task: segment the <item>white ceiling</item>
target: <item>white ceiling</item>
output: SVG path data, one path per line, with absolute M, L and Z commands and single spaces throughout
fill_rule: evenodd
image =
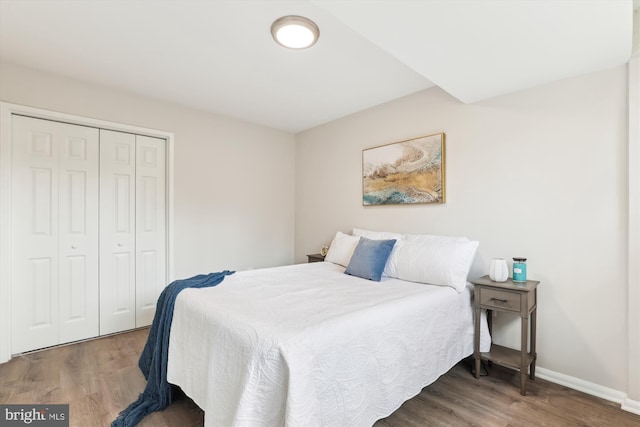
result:
M 319 1 L 115 0 L 0 0 L 0 60 L 6 61 L 189 106 L 294 133 L 436 85 L 467 104 L 567 77 L 625 64 L 631 55 L 633 0 L 463 0 Z M 282 48 L 271 39 L 270 25 L 278 17 L 291 14 L 305 15 L 320 26 L 320 39 L 312 49 L 299 51 Z

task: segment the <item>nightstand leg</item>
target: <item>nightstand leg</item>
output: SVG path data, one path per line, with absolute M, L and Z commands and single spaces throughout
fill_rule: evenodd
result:
M 474 347 L 475 371 L 474 373 L 477 380 L 480 376 L 480 364 L 481 360 L 480 351 L 480 333 L 481 327 L 480 329 L 481 317 L 481 309 L 478 307 L 476 307 L 475 312 L 475 324 Z
M 521 393 L 523 396 L 526 395 L 526 386 L 528 365 L 528 339 L 529 319 L 524 316 L 521 320 L 521 360 L 520 371 Z
M 531 380 L 535 380 L 535 371 L 537 355 L 536 350 L 536 327 L 537 307 L 532 311 L 531 316 L 531 355 L 533 358 L 530 369 L 530 373 L 529 376 Z

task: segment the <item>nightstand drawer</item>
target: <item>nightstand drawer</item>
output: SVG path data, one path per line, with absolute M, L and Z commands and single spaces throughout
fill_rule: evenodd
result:
M 308 263 L 319 262 L 323 262 L 325 258 L 326 257 L 320 254 L 310 254 L 306 256 L 308 257 Z
M 521 293 L 501 290 L 483 287 L 479 288 L 480 293 L 479 298 L 482 307 L 490 309 L 494 308 L 509 311 L 520 312 L 521 308 Z

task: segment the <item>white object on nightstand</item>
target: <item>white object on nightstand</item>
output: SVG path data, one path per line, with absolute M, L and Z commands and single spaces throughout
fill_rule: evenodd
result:
M 505 260 L 501 258 L 494 258 L 491 260 L 490 267 L 489 275 L 492 280 L 498 282 L 505 282 L 508 278 L 508 268 L 507 264 Z

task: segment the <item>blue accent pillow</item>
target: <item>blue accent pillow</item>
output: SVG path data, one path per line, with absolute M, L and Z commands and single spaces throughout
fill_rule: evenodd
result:
M 386 240 L 374 240 L 363 237 L 360 237 L 360 240 L 344 273 L 379 282 L 387 261 L 396 242 L 396 239 Z

